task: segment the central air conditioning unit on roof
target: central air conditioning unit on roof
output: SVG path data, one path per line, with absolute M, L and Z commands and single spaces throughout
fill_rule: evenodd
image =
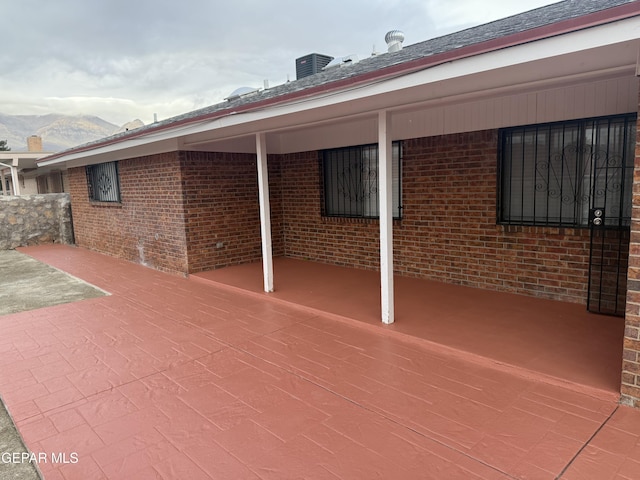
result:
M 313 53 L 296 59 L 296 79 L 299 79 L 319 73 L 334 57 L 315 53 Z

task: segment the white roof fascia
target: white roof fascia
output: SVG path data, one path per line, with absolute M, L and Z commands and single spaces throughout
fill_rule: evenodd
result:
M 114 158 L 111 160 L 116 160 L 118 152 L 138 147 L 142 147 L 165 141 L 176 141 L 182 135 L 182 131 L 186 126 L 155 132 L 149 132 L 148 134 L 133 138 L 125 139 L 119 142 L 115 141 L 111 144 L 103 145 L 98 145 L 94 148 L 89 148 L 83 151 L 73 152 L 48 161 L 46 160 L 38 163 L 39 167 L 48 166 L 82 159 L 90 156 L 114 154 Z M 172 151 L 177 147 L 177 143 L 170 146 L 164 151 Z M 193 128 L 193 125 L 188 126 Z
M 604 25 L 486 53 L 453 61 L 401 76 L 354 87 L 340 92 L 330 92 L 304 99 L 295 100 L 286 104 L 230 115 L 192 126 L 181 131 L 183 135 L 220 131 L 220 135 L 213 135 L 212 141 L 228 138 L 222 131 L 223 129 L 245 125 L 327 107 L 370 99 L 371 97 L 392 94 L 402 90 L 422 85 L 437 83 L 508 67 L 516 66 L 569 54 L 640 39 L 640 16 Z M 392 100 L 386 105 L 369 105 L 369 111 L 374 112 L 382 108 L 400 108 Z M 535 83 L 541 83 L 544 79 L 545 72 L 533 72 Z M 463 96 L 473 90 L 474 85 L 470 83 L 467 91 L 460 92 Z M 608 71 L 615 67 L 604 66 L 601 71 Z M 366 113 L 362 109 L 348 114 Z M 335 117 L 343 117 L 347 112 L 341 112 Z M 630 64 L 623 67 L 629 69 L 636 66 Z M 236 129 L 230 136 L 239 136 Z M 504 87 L 509 85 L 495 85 L 494 88 Z M 563 77 L 572 76 L 568 71 Z M 318 117 L 319 122 L 327 119 Z M 294 127 L 300 123 L 292 122 Z M 608 59 L 601 59 L 606 63 Z
M 28 159 L 38 159 L 54 153 L 55 152 L 22 152 L 6 151 L 2 151 L 0 154 L 0 160 L 11 160 L 16 159 L 18 160 L 23 159 L 27 160 Z
M 285 117 L 306 112 L 319 111 L 315 120 L 319 121 L 386 108 L 392 109 L 402 107 L 393 103 L 393 93 L 418 86 L 437 83 L 508 67 L 512 67 L 559 56 L 573 54 L 597 48 L 640 39 L 640 15 L 602 25 L 588 28 L 455 60 L 433 66 L 425 66 L 422 70 L 389 78 L 374 79 L 369 84 L 361 84 L 338 91 L 330 91 L 305 98 L 297 98 L 286 103 L 259 108 L 243 112 L 220 112 L 221 117 L 148 134 L 79 152 L 74 152 L 52 160 L 41 162 L 41 167 L 102 154 L 117 152 L 139 146 L 200 133 L 209 132 L 213 141 L 239 135 L 238 127 L 246 126 L 246 133 L 282 128 L 288 124 Z M 368 105 L 367 98 L 389 96 L 386 105 Z M 602 64 L 605 71 L 608 59 L 598 57 L 589 68 Z M 350 104 L 347 110 L 340 110 L 327 114 L 328 108 L 342 105 Z M 532 72 L 532 80 L 538 81 L 544 79 L 545 72 Z M 467 94 L 474 89 L 474 84 L 465 82 L 466 90 L 459 94 Z M 269 124 L 278 117 L 284 121 Z M 496 87 L 502 86 L 498 77 Z M 257 122 L 266 124 L 256 128 Z M 296 126 L 297 122 L 290 122 L 290 126 Z M 231 130 L 225 135 L 225 129 Z M 568 77 L 572 72 L 565 72 Z
M 0 159 L 28 158 L 36 158 L 45 156 L 49 153 L 38 152 L 36 153 L 28 152 L 20 152 L 8 151 L 0 152 Z

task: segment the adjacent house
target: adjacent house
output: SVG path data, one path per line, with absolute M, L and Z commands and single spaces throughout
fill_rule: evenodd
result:
M 28 152 L 0 151 L 0 195 L 14 195 L 12 196 L 48 193 L 61 193 L 65 191 L 66 179 L 66 172 L 58 167 L 37 169 L 37 160 L 52 153 L 43 151 L 41 136 L 33 135 L 27 138 Z
M 381 271 L 381 320 L 393 323 L 393 273 L 583 304 L 591 311 L 626 317 L 622 394 L 627 403 L 640 403 L 640 208 L 640 174 L 640 150 L 636 151 L 639 96 L 640 2 L 619 0 L 569 0 L 403 48 L 399 32 L 389 32 L 389 51 L 366 59 L 331 62 L 321 54 L 318 71 L 273 88 L 240 90 L 222 103 L 40 159 L 39 167 L 67 167 L 77 244 L 167 271 L 188 274 L 262 259 L 265 291 L 273 290 L 272 256 L 284 256 Z

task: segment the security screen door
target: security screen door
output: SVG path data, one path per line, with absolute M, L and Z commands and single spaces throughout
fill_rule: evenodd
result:
M 501 130 L 498 215 L 500 224 L 583 229 L 588 227 L 590 234 L 587 307 L 589 311 L 624 316 L 627 278 L 636 136 L 636 113 L 508 128 Z M 582 261 L 579 257 L 567 256 L 567 261 Z
M 621 316 L 625 314 L 630 235 L 635 137 L 635 118 L 625 117 L 594 124 L 592 129 L 587 131 L 584 153 L 591 166 L 591 187 L 589 216 L 590 238 L 589 278 L 587 309 L 592 312 Z

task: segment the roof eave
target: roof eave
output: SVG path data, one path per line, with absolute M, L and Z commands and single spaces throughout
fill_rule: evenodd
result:
M 632 2 L 607 9 L 494 39 L 393 65 L 369 72 L 287 94 L 213 112 L 149 128 L 138 132 L 134 131 L 128 135 L 108 138 L 101 142 L 81 146 L 45 157 L 38 160 L 38 165 L 50 165 L 66 162 L 65 158 L 73 155 L 76 159 L 79 154 L 103 148 L 161 132 L 167 132 L 178 128 L 224 117 L 231 114 L 243 113 L 287 103 L 292 101 L 340 90 L 346 88 L 403 75 L 450 62 L 544 39 L 614 22 L 640 15 L 640 2 Z

